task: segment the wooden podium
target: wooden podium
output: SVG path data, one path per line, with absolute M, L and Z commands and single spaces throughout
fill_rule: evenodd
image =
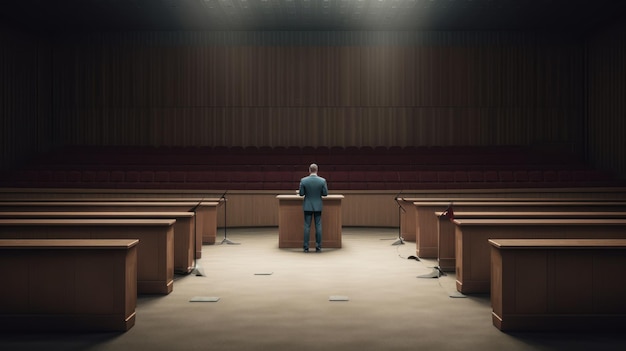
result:
M 279 202 L 278 224 L 279 222 L 279 248 L 303 248 L 303 234 L 304 218 L 302 205 L 303 197 L 296 195 L 276 195 Z M 329 195 L 323 198 L 322 224 L 323 228 L 322 237 L 322 248 L 341 248 L 342 244 L 342 224 L 341 203 L 344 195 Z M 310 247 L 315 247 L 315 226 L 313 220 L 311 226 Z

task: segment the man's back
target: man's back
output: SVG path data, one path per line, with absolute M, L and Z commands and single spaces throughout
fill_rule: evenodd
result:
M 303 211 L 322 211 L 322 196 L 328 196 L 328 191 L 327 184 L 325 179 L 316 175 L 312 174 L 308 176 L 301 179 L 299 192 L 300 196 L 304 196 L 303 207 Z

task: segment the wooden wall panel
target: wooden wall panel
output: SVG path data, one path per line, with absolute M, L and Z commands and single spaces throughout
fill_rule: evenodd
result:
M 626 175 L 625 111 L 625 24 L 616 24 L 585 36 L 579 33 L 495 32 L 141 32 L 58 34 L 27 34 L 4 30 L 0 31 L 0 134 L 1 138 L 0 169 L 12 166 L 54 146 L 69 144 L 124 145 L 258 145 L 279 146 L 422 145 L 563 144 L 585 151 L 593 164 Z
M 72 140 L 71 144 L 181 146 L 214 145 L 255 146 L 348 146 L 433 145 L 441 146 L 456 145 L 528 145 L 539 142 L 569 144 L 577 136 L 569 126 L 572 118 L 581 118 L 581 111 L 574 109 L 507 108 L 454 108 L 450 107 L 434 108 L 396 107 L 348 108 L 317 107 L 223 108 L 127 108 L 64 110 L 56 112 L 64 116 L 66 128 L 57 128 L 62 139 Z
M 14 166 L 36 156 L 38 152 L 45 151 L 52 142 L 45 122 L 49 120 L 47 113 L 49 110 L 48 99 L 50 91 L 46 84 L 50 81 L 47 74 L 46 49 L 45 41 L 32 35 L 6 30 L 0 30 L 0 170 Z
M 608 170 L 612 170 L 621 178 L 626 179 L 626 119 L 626 56 L 626 24 L 622 23 L 602 30 L 590 37 L 588 45 L 588 68 L 587 73 L 588 117 L 586 121 L 589 158 L 591 162 L 597 166 Z
M 578 42 L 555 35 L 547 37 L 534 33 L 468 32 L 381 33 L 350 32 L 184 33 L 93 33 L 73 38 L 58 38 L 54 53 L 54 129 L 64 144 L 202 145 L 313 146 L 511 144 L 555 143 L 580 144 L 583 49 Z

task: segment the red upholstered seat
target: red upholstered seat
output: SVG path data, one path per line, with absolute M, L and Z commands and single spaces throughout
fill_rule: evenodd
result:
M 347 171 L 336 171 L 329 174 L 329 180 L 335 183 L 340 182 L 349 182 L 349 172 Z
M 468 182 L 468 173 L 465 171 L 455 171 L 454 174 L 454 181 L 458 183 L 463 183 Z
M 338 190 L 352 190 L 349 181 L 335 181 L 337 182 L 332 182 L 332 186 L 330 185 L 329 184 L 330 189 L 333 189 L 333 191 Z
M 182 171 L 174 171 L 170 173 L 170 181 L 174 183 L 184 183 L 186 180 L 186 173 Z
M 125 179 L 125 172 L 120 170 L 115 170 L 110 172 L 110 181 L 113 182 L 123 182 Z
M 436 182 L 438 181 L 437 172 L 433 171 L 422 171 L 420 172 L 419 173 L 419 181 L 423 183 L 429 183 Z
M 534 170 L 528 172 L 528 180 L 531 182 L 543 182 L 544 180 L 543 176 L 543 172 L 540 170 Z
M 517 182 L 528 182 L 529 179 L 528 172 L 523 170 L 519 170 L 514 172 L 514 180 Z
M 560 182 L 571 182 L 573 179 L 571 171 L 567 170 L 562 170 L 558 171 L 558 177 Z
M 96 172 L 94 171 L 87 170 L 82 172 L 82 181 L 85 182 L 95 182 L 96 178 Z
M 497 174 L 499 174 L 499 180 L 502 182 L 513 182 L 515 179 L 512 171 L 501 171 Z
M 559 181 L 559 177 L 557 172 L 552 170 L 547 170 L 543 172 L 543 177 L 544 181 L 549 182 L 557 182 Z
M 385 155 L 385 157 L 388 153 L 388 148 L 385 146 L 377 146 L 374 148 L 374 152 L 378 155 Z
M 52 172 L 51 179 L 54 182 L 65 182 L 66 180 L 66 172 L 63 170 L 57 170 Z
M 186 181 L 190 183 L 208 182 L 213 181 L 214 181 L 215 175 L 216 172 L 208 171 L 191 171 L 187 173 L 186 177 Z
M 497 171 L 493 170 L 491 170 L 483 172 L 483 180 L 486 182 L 498 182 L 499 180 L 499 176 Z
M 285 183 L 277 181 L 264 181 L 262 184 L 262 188 L 266 190 L 281 190 L 286 188 Z
M 247 182 L 249 179 L 248 172 L 244 171 L 231 171 L 233 172 L 229 172 L 229 181 L 232 183 Z
M 573 172 L 573 177 L 574 181 L 587 182 L 603 182 L 610 181 L 611 177 L 609 173 L 598 170 L 588 169 L 586 170 L 581 170 Z
M 280 190 L 297 188 L 300 179 L 308 174 L 308 163 L 315 162 L 320 165 L 320 175 L 328 179 L 330 189 L 343 189 L 376 190 L 501 187 L 522 187 L 530 185 L 536 187 L 560 185 L 596 185 L 614 179 L 611 175 L 586 167 L 576 158 L 570 159 L 577 164 L 564 164 L 562 156 L 554 161 L 550 153 L 537 155 L 521 147 L 437 146 L 289 146 L 143 147 L 99 147 L 52 155 L 41 165 L 23 170 L 17 170 L 1 177 L 5 183 L 52 187 L 59 186 L 133 188 L 212 189 Z
M 167 171 L 158 171 L 154 173 L 154 181 L 159 182 L 169 182 L 170 180 L 170 173 Z
M 386 177 L 386 181 L 396 181 L 401 183 L 408 182 L 414 182 L 419 181 L 419 177 L 417 172 L 415 171 L 398 171 L 400 172 L 396 172 L 397 178 L 395 179 L 390 179 Z M 393 177 L 393 173 L 392 173 L 387 174 Z
M 141 171 L 140 176 L 140 182 L 153 182 L 154 180 L 155 175 L 153 171 Z
M 468 174 L 468 181 L 471 182 L 483 182 L 484 180 L 484 173 L 481 171 L 469 171 Z
M 26 170 L 22 171 L 17 171 L 11 178 L 15 181 L 21 182 L 25 182 L 30 183 L 28 182 L 36 183 L 38 180 L 38 171 L 34 170 Z
M 54 181 L 54 176 L 53 172 L 48 170 L 43 170 L 45 171 L 38 171 L 37 174 L 37 181 L 40 182 L 50 182 Z M 81 172 L 77 171 L 75 172 L 78 172 L 78 181 L 80 181 L 80 178 Z
M 437 181 L 441 183 L 450 183 L 455 181 L 455 173 L 451 171 L 441 171 L 437 172 Z
M 350 171 L 349 174 L 349 181 L 353 183 L 366 181 L 365 175 L 363 171 Z
M 126 177 L 125 175 L 126 182 L 134 183 L 135 182 L 139 182 L 140 178 L 140 173 L 141 172 L 132 170 L 126 172 Z
M 384 175 L 385 177 L 385 173 L 381 171 L 364 171 L 360 173 L 362 173 L 364 177 L 367 182 L 384 182 L 385 180 Z
M 106 170 L 99 170 L 101 171 L 97 171 L 96 178 L 96 182 L 103 183 L 109 182 L 110 176 L 110 172 Z

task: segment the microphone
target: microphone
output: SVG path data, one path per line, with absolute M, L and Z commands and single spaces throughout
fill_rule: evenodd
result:
M 403 198 L 399 198 L 399 195 L 402 194 L 403 190 L 401 190 L 394 198 L 394 199 L 399 207 L 403 212 L 407 212 L 406 211 L 402 206 L 398 200 L 403 200 Z
M 402 206 L 398 200 L 399 200 L 399 196 L 403 191 L 402 189 L 394 198 L 394 199 L 397 204 L 399 209 L 398 214 L 398 225 L 399 223 L 398 230 L 398 239 L 391 245 L 399 245 L 404 244 L 404 242 L 401 233 L 402 228 L 401 223 L 401 214 L 402 212 L 406 213 L 406 211 Z
M 394 199 L 399 200 L 397 199 L 402 199 L 400 198 L 399 198 L 399 194 L 400 196 L 403 192 L 403 190 L 400 191 L 400 192 L 395 195 Z
M 204 200 L 204 198 L 201 198 L 201 199 L 195 206 L 191 208 L 191 212 L 194 212 L 195 213 L 197 209 L 201 204 Z
M 450 203 L 448 206 L 441 215 L 440 217 L 444 218 L 448 218 L 450 221 L 454 220 L 453 203 L 454 202 L 450 202 Z

